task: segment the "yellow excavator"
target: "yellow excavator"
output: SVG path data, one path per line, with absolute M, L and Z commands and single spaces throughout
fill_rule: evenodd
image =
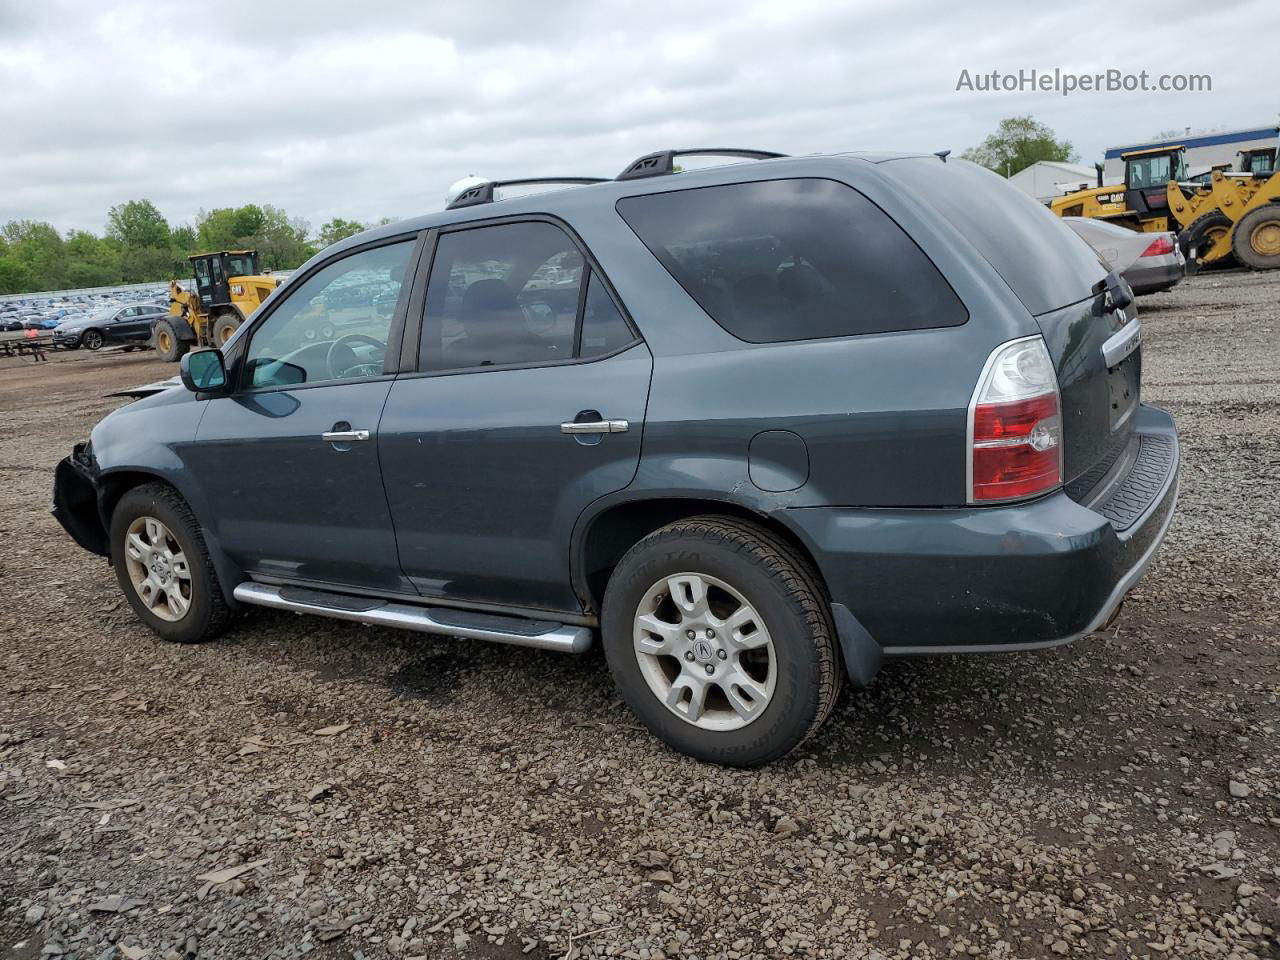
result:
M 153 342 L 160 358 L 167 361 L 177 361 L 194 346 L 221 347 L 281 282 L 280 278 L 260 273 L 257 251 L 253 250 L 233 250 L 199 254 L 189 257 L 195 282 L 173 280 L 170 284 L 170 312 L 153 323 Z
M 1231 172 L 1225 166 L 1215 167 L 1208 185 L 1186 183 L 1185 146 L 1173 145 L 1123 154 L 1125 166 L 1125 183 L 1086 188 L 1050 201 L 1050 209 L 1059 216 L 1079 216 L 1104 219 L 1140 232 L 1180 231 L 1179 241 L 1185 251 L 1202 265 L 1223 262 L 1233 255 L 1243 264 L 1255 269 L 1280 269 L 1280 173 L 1276 173 L 1276 150 L 1270 150 L 1271 163 L 1262 162 L 1262 157 L 1249 156 L 1245 172 Z

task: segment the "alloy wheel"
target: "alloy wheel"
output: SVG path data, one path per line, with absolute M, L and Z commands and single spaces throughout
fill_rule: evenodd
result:
M 126 533 L 124 547 L 127 569 L 134 589 L 146 608 L 157 617 L 171 622 L 181 620 L 191 608 L 193 586 L 189 565 L 179 543 L 167 526 L 154 517 L 140 516 L 131 523 Z
M 652 693 L 673 713 L 697 727 L 708 730 L 727 731 L 742 728 L 763 714 L 773 695 L 777 676 L 775 646 L 764 620 L 743 594 L 724 581 L 704 574 L 688 572 L 671 575 L 653 584 L 641 599 L 634 617 L 633 643 L 640 670 Z

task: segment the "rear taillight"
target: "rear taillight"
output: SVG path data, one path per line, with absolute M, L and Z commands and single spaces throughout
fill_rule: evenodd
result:
M 1140 256 L 1147 257 L 1165 255 L 1173 253 L 1174 249 L 1174 243 L 1171 237 L 1167 235 L 1161 235 L 1152 242 Z
M 1012 341 L 997 348 L 987 360 L 969 408 L 969 499 L 971 503 L 1011 500 L 1039 495 L 1061 485 L 1063 476 L 1061 406 L 1056 374 L 1044 340 L 1037 336 Z

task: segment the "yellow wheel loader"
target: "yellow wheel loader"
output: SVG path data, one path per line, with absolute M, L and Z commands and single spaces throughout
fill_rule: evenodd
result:
M 174 362 L 195 346 L 221 347 L 281 282 L 280 278 L 262 274 L 259 269 L 258 253 L 253 250 L 235 250 L 199 254 L 189 257 L 194 281 L 170 281 L 170 313 L 153 323 L 153 342 L 161 359 Z
M 1201 263 L 1220 262 L 1233 255 L 1242 265 L 1258 270 L 1280 268 L 1280 173 L 1275 171 L 1278 149 L 1266 164 L 1256 156 L 1249 157 L 1249 172 L 1234 173 L 1215 166 L 1208 185 L 1189 188 L 1170 181 L 1167 188 L 1169 206 L 1178 222 L 1184 226 L 1184 246 L 1195 249 Z

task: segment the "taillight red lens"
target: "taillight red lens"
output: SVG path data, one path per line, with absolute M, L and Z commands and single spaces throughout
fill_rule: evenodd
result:
M 1054 488 L 1061 482 L 1060 469 L 1061 421 L 1057 394 L 1053 393 L 1028 399 L 976 405 L 974 413 L 974 436 L 972 480 L 973 500 L 1000 500 L 1031 496 Z
M 1172 238 L 1167 235 L 1161 235 L 1154 240 L 1140 256 L 1144 257 L 1157 256 L 1171 254 L 1174 250 L 1174 244 Z
M 1044 340 L 1037 336 L 1012 341 L 996 348 L 988 359 L 970 406 L 970 502 L 1004 501 L 1038 495 L 1062 485 L 1062 420 L 1057 378 Z

